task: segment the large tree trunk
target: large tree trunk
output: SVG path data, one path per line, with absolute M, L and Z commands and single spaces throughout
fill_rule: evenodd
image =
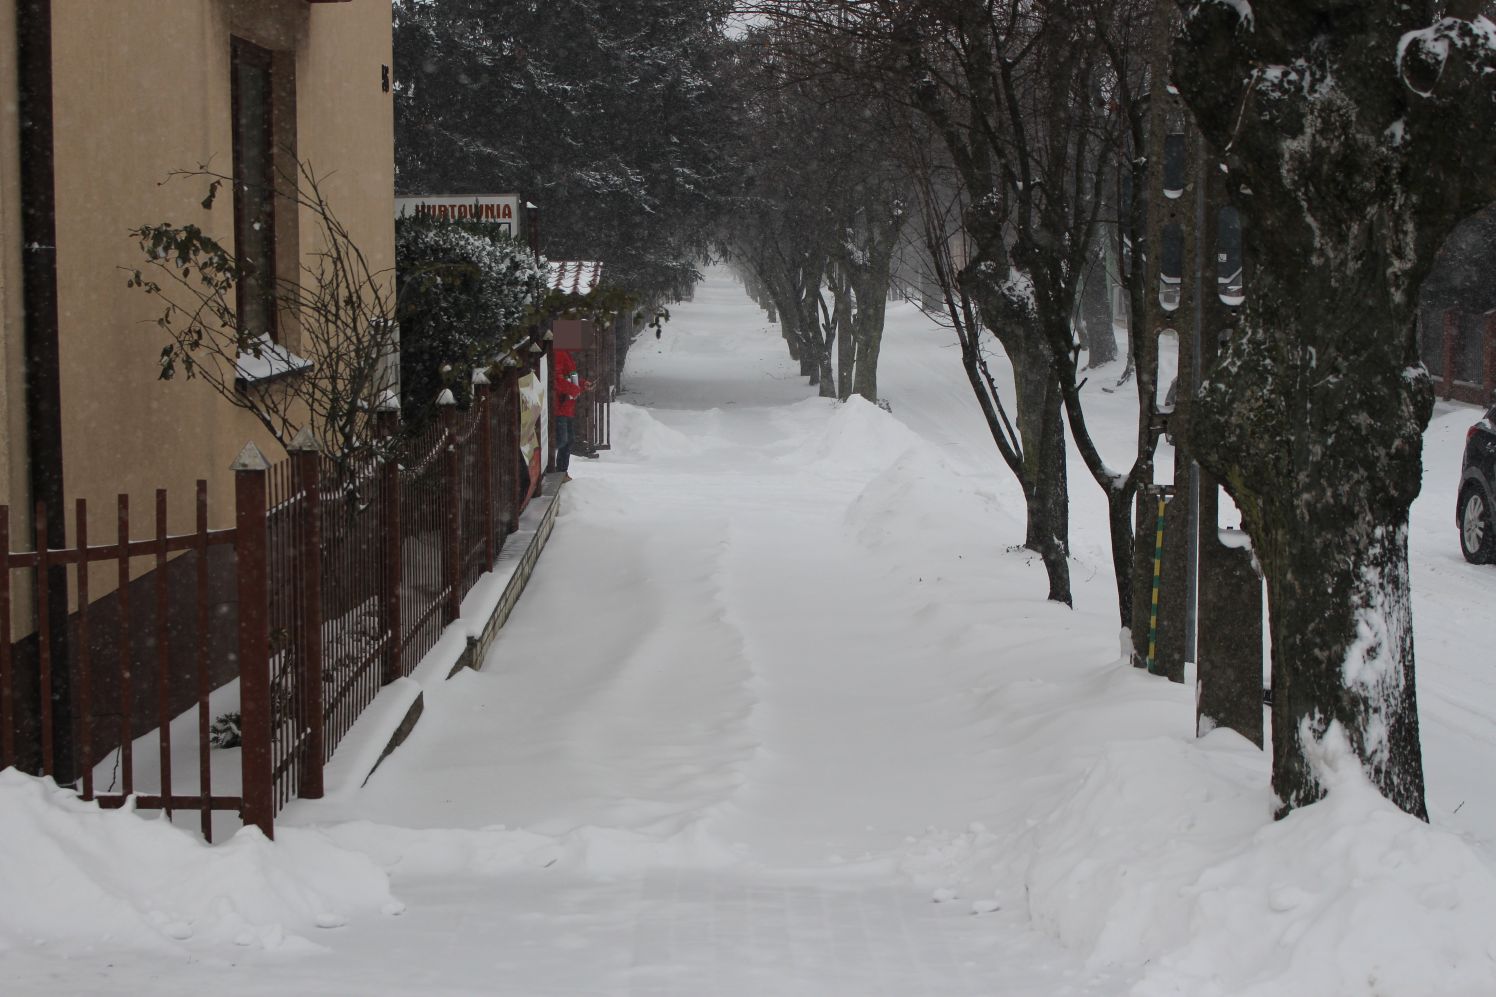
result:
M 833 296 L 832 327 L 837 346 L 837 358 L 834 396 L 843 401 L 851 394 L 852 372 L 855 365 L 856 341 L 853 332 L 851 286 L 846 274 L 842 272 L 830 285 Z
M 821 386 L 823 370 L 829 367 L 829 358 L 821 329 L 819 311 L 820 283 L 818 274 L 814 281 L 807 279 L 801 289 L 798 302 L 798 325 L 802 338 L 801 373 L 808 378 L 812 386 Z
M 1340 725 L 1380 793 L 1409 813 L 1427 820 L 1414 677 L 1413 631 L 1408 586 L 1407 508 L 1372 510 L 1379 502 L 1363 488 L 1351 488 L 1313 509 L 1307 517 L 1293 510 L 1268 509 L 1255 513 L 1254 542 L 1265 572 L 1269 599 L 1272 654 L 1274 788 L 1280 814 L 1319 799 L 1324 793 L 1306 753 L 1310 738 L 1320 739 L 1333 723 Z M 1339 491 L 1330 485 L 1314 498 Z
M 1047 359 L 1047 353 L 1036 329 L 1018 344 L 1023 360 L 1014 363 L 1018 428 L 1024 444 L 1025 480 L 1031 484 L 1026 490 L 1026 547 L 1040 554 L 1050 578 L 1049 599 L 1073 606 L 1068 563 L 1068 484 L 1062 398 Z
M 1382 794 L 1412 814 L 1426 816 L 1418 733 L 1407 551 L 1408 512 L 1421 484 L 1422 432 L 1433 409 L 1431 383 L 1418 365 L 1410 304 L 1391 301 L 1382 266 L 1375 264 L 1358 273 L 1311 277 L 1304 271 L 1257 266 L 1242 331 L 1212 368 L 1192 413 L 1188 448 L 1207 469 L 1221 477 L 1240 508 L 1267 582 L 1272 642 L 1274 786 L 1282 813 L 1324 795 L 1308 760 L 1314 740 L 1338 723 Z M 1254 258 L 1304 256 L 1260 231 Z
M 857 362 L 851 391 L 876 404 L 879 400 L 878 387 L 878 363 L 880 358 L 886 302 L 883 294 L 874 294 L 874 303 L 859 304 L 855 334 L 857 338 Z
M 1049 349 L 1035 315 L 1028 308 L 1020 307 L 990 280 L 990 269 L 968 266 L 962 276 L 984 319 L 1003 346 L 1013 370 L 1017 430 L 1022 443 L 1022 472 L 1019 476 L 1026 503 L 1025 547 L 1040 554 L 1048 575 L 1050 600 L 1073 605 L 1068 558 L 1068 490 L 1063 401 L 1050 359 Z
M 793 299 L 776 288 L 771 287 L 769 293 L 778 316 L 781 334 L 786 344 L 787 350 L 792 361 L 801 363 L 803 354 L 802 341 L 798 326 L 798 310 Z
M 1422 433 L 1432 411 L 1432 385 L 1418 358 L 1414 317 L 1419 288 L 1438 248 L 1459 220 L 1496 198 L 1492 143 L 1476 140 L 1496 127 L 1491 85 L 1496 58 L 1481 31 L 1459 20 L 1431 23 L 1426 7 L 1383 0 L 1357 4 L 1255 0 L 1253 27 L 1244 29 L 1242 7 L 1205 3 L 1194 6 L 1174 49 L 1180 90 L 1214 147 L 1231 150 L 1232 199 L 1241 212 L 1248 273 L 1244 314 L 1204 379 L 1189 428 L 1188 447 L 1237 501 L 1267 579 L 1273 647 L 1274 788 L 1283 813 L 1323 795 L 1311 764 L 1312 740 L 1337 724 L 1382 794 L 1410 813 L 1425 816 L 1415 690 L 1407 552 L 1408 512 L 1421 484 Z M 1294 67 L 1282 78 L 1261 71 L 1266 64 Z
M 1118 359 L 1118 346 L 1111 316 L 1111 285 L 1105 262 L 1104 245 L 1109 237 L 1103 228 L 1099 237 L 1103 245 L 1087 271 L 1079 298 L 1078 315 L 1084 330 L 1084 345 L 1088 352 L 1087 369 L 1098 367 Z
M 893 249 L 903 224 L 896 219 L 884 237 L 876 242 L 871 253 L 871 262 L 862 279 L 856 283 L 857 297 L 857 309 L 855 326 L 857 363 L 852 390 L 870 402 L 878 403 L 878 365 L 884 328 Z

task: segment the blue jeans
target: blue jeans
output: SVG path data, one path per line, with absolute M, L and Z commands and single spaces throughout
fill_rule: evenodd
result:
M 571 446 L 575 439 L 574 418 L 569 416 L 559 416 L 555 417 L 554 433 L 556 446 L 555 467 L 557 472 L 564 473 L 568 472 Z

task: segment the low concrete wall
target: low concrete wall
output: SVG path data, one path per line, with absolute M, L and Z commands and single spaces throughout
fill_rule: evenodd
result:
M 487 652 L 510 617 L 533 573 L 540 555 L 553 530 L 560 503 L 560 491 L 563 486 L 559 475 L 547 476 L 546 495 L 540 500 L 546 503 L 545 511 L 527 540 L 521 536 L 525 531 L 521 530 L 509 538 L 500 556 L 498 570 L 502 570 L 511 550 L 518 550 L 513 572 L 500 597 L 478 635 L 470 637 L 467 649 L 458 667 L 481 668 Z
M 464 668 L 481 669 L 488 651 L 511 616 L 536 567 L 540 556 L 553 531 L 558 513 L 563 485 L 561 474 L 546 475 L 543 495 L 532 499 L 518 530 L 507 537 L 492 574 L 497 577 L 480 579 L 479 588 L 487 580 L 497 588 L 497 595 L 475 607 L 472 603 L 474 595 L 484 598 L 477 588 L 464 604 L 464 615 L 449 626 L 468 628 L 465 648 L 442 663 L 437 663 L 441 680 L 449 679 Z M 369 732 L 367 736 L 384 740 L 382 747 L 371 767 L 358 778 L 359 785 L 366 783 L 381 762 L 405 741 L 421 718 L 424 707 L 423 694 L 418 693 L 406 711 L 389 714 L 390 718 L 399 717 L 398 724 L 386 720 L 381 731 Z M 444 638 L 433 649 L 431 656 L 440 655 L 449 644 Z M 429 668 L 418 666 L 416 676 L 419 682 L 422 672 L 430 672 Z

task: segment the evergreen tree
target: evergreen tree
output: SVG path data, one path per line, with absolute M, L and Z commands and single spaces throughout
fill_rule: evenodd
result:
M 722 153 L 735 116 L 715 81 L 728 0 L 395 0 L 397 183 L 402 192 L 476 193 L 515 189 L 539 206 L 544 250 L 551 258 L 598 258 L 607 262 L 606 279 L 656 300 L 677 298 L 688 291 L 723 184 L 734 172 Z

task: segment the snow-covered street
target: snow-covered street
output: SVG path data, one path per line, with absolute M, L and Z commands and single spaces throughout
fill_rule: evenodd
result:
M 767 321 L 725 272 L 714 270 L 663 331 L 633 344 L 614 416 L 612 452 L 573 464 L 555 533 L 521 602 L 481 671 L 463 671 L 426 698 L 423 720 L 360 792 L 291 808 L 273 850 L 245 845 L 218 863 L 185 831 L 123 828 L 124 813 L 77 818 L 106 824 L 122 852 L 169 869 L 178 853 L 198 855 L 191 882 L 163 895 L 99 873 L 96 922 L 73 931 L 57 913 L 71 887 L 9 866 L 25 849 L 0 848 L 0 883 L 31 882 L 38 894 L 0 904 L 0 975 L 5 993 L 500 994 L 516 997 L 886 997 L 1006 995 L 1489 994 L 1496 991 L 1496 616 L 1496 572 L 1461 560 L 1452 519 L 1460 446 L 1475 409 L 1440 404 L 1427 436 L 1425 489 L 1412 522 L 1419 680 L 1432 826 L 1424 827 L 1384 803 L 1345 759 L 1326 754 L 1330 799 L 1273 824 L 1266 757 L 1229 731 L 1194 738 L 1192 692 L 1121 664 L 1102 499 L 1077 458 L 1071 467 L 1075 611 L 1045 602 L 1042 565 L 1022 549 L 1022 502 L 966 389 L 951 336 L 906 303 L 891 307 L 879 380 L 893 411 L 814 398 Z M 1132 387 L 1107 395 L 1117 370 L 1092 375 L 1090 420 L 1121 463 L 1134 428 Z M 0 832 L 21 838 L 72 826 L 27 783 L 4 785 Z M 267 878 L 305 876 L 303 905 L 237 903 L 235 855 Z

